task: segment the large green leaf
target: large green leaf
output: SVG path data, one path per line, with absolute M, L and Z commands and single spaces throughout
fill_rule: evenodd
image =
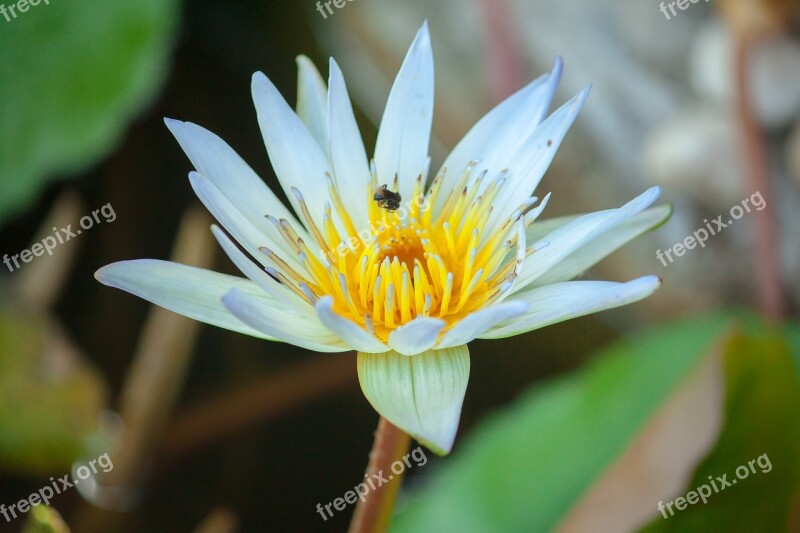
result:
M 691 505 L 681 502 L 683 510 L 674 507 L 666 510 L 645 531 L 655 532 L 659 531 L 704 532 L 714 530 L 741 531 L 787 531 L 793 497 L 800 486 L 800 390 L 790 347 L 784 334 L 767 328 L 757 329 L 752 326 L 737 334 L 727 343 L 725 354 L 726 395 L 725 404 L 725 424 L 716 447 L 698 467 L 683 495 L 703 485 L 707 503 L 700 501 Z M 731 484 L 726 487 L 719 477 Z
M 77 171 L 97 160 L 118 142 L 129 120 L 147 103 L 162 80 L 170 51 L 178 12 L 178 0 L 48 0 L 42 0 L 21 13 L 14 9 L 15 19 L 6 8 L 7 19 L 0 13 L 0 222 L 20 209 L 31 200 L 46 180 Z
M 397 518 L 394 529 L 398 531 L 547 531 L 555 527 L 625 449 L 666 400 L 699 365 L 713 344 L 726 331 L 729 318 L 714 317 L 701 320 L 696 319 L 664 327 L 605 351 L 596 362 L 576 375 L 536 389 L 505 413 L 489 421 L 470 438 L 424 490 L 411 497 L 407 507 Z

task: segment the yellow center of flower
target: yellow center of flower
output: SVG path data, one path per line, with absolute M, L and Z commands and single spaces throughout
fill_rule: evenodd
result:
M 500 228 L 484 238 L 483 234 L 492 212 L 492 203 L 504 181 L 504 176 L 497 177 L 479 193 L 485 172 L 467 187 L 470 166 L 435 217 L 434 209 L 444 173 L 438 175 L 427 193 L 422 192 L 422 175 L 416 180 L 411 199 L 403 198 L 400 209 L 392 211 L 379 207 L 372 197 L 378 183 L 374 175 L 365 200 L 369 202 L 370 226 L 359 231 L 354 225 L 342 201 L 334 180 L 328 175 L 328 185 L 331 202 L 347 233 L 342 237 L 333 222 L 331 206 L 327 206 L 322 229 L 314 223 L 299 191 L 293 190 L 301 208 L 303 220 L 322 251 L 317 255 L 313 254 L 286 221 L 268 217 L 297 254 L 307 273 L 300 274 L 270 250 L 262 249 L 279 269 L 268 269 L 270 274 L 312 305 L 323 295 L 331 296 L 334 301 L 334 311 L 365 327 L 384 342 L 393 330 L 419 316 L 440 318 L 447 323 L 444 331 L 467 315 L 499 298 L 509 289 L 517 275 L 523 258 L 534 249 L 524 250 L 524 215 L 536 199 L 528 199 Z

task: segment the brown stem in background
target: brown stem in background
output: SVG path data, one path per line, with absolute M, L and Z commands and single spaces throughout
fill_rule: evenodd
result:
M 98 491 L 92 502 L 104 508 L 124 509 L 134 501 L 139 486 L 147 477 L 160 435 L 167 423 L 182 385 L 190 360 L 200 323 L 153 305 L 148 315 L 122 389 L 119 411 L 124 427 L 121 437 L 110 454 L 114 467 L 106 474 L 97 476 Z M 208 228 L 210 221 L 207 214 L 198 207 L 186 212 L 182 220 L 171 259 L 176 262 L 202 267 L 209 267 L 213 257 L 214 247 Z M 113 531 L 115 522 L 119 517 L 94 508 L 83 507 L 74 521 L 77 531 Z
M 358 501 L 349 529 L 349 533 L 371 533 L 387 531 L 391 518 L 395 500 L 402 481 L 402 473 L 398 475 L 392 472 L 391 468 L 392 463 L 403 457 L 408 451 L 410 444 L 410 436 L 403 431 L 381 417 L 378 424 L 372 449 L 370 455 L 365 477 L 372 478 L 372 474 L 378 474 L 388 477 L 388 471 L 392 473 L 393 479 L 367 494 L 364 501 Z
M 51 309 L 59 295 L 73 264 L 80 247 L 79 243 L 65 243 L 58 246 L 46 260 L 34 261 L 21 271 L 12 288 L 16 304 L 23 305 L 29 310 L 45 314 Z M 75 228 L 85 207 L 77 193 L 68 191 L 59 195 L 45 219 L 37 230 L 33 239 L 33 243 L 41 242 L 44 237 L 54 235 L 53 227 L 58 231 L 71 225 Z
M 737 110 L 743 135 L 745 157 L 752 190 L 760 192 L 765 201 L 766 208 L 754 213 L 757 235 L 755 263 L 760 311 L 768 318 L 777 321 L 782 318 L 786 307 L 780 269 L 780 253 L 775 210 L 769 178 L 769 167 L 766 143 L 752 111 L 750 92 L 748 82 L 747 61 L 751 40 L 741 34 L 736 35 L 735 52 L 735 81 Z
M 489 85 L 488 90 L 491 103 L 496 104 L 512 94 L 523 86 L 527 77 L 526 72 L 526 65 L 515 38 L 515 25 L 508 0 L 482 0 L 479 5 L 482 9 L 485 29 L 486 71 Z
M 305 362 L 299 363 L 286 370 L 257 380 L 195 407 L 180 415 L 170 428 L 162 449 L 162 459 L 164 463 L 169 463 L 215 440 L 223 438 L 259 423 L 275 418 L 319 398 L 324 397 L 356 381 L 355 356 L 346 354 L 324 354 Z
M 160 307 L 153 307 L 145 324 L 133 361 L 122 390 L 119 413 L 125 425 L 124 433 L 114 458 L 114 469 L 107 480 L 113 485 L 136 486 L 151 459 L 160 434 L 166 425 L 182 385 L 200 323 L 175 314 Z M 186 212 L 180 229 L 176 248 L 172 255 L 173 261 L 203 267 L 209 267 L 213 257 L 214 246 L 208 235 L 209 219 L 205 212 L 198 209 Z
M 239 520 L 236 514 L 229 510 L 221 507 L 213 510 L 196 528 L 192 533 L 233 533 L 239 530 Z

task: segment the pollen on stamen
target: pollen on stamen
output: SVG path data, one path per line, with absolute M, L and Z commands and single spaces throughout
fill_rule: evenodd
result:
M 527 198 L 504 220 L 493 224 L 491 232 L 487 231 L 495 207 L 493 203 L 506 181 L 505 170 L 490 178 L 485 170 L 470 179 L 478 162 L 472 160 L 460 175 L 451 195 L 436 204 L 446 172 L 445 168 L 433 179 L 427 192 L 423 192 L 424 175 L 420 175 L 414 183 L 412 195 L 399 210 L 390 212 L 373 204 L 368 189 L 365 199 L 370 202 L 367 221 L 360 221 L 360 233 L 339 194 L 335 180 L 328 174 L 326 180 L 330 198 L 316 224 L 300 190 L 292 189 L 303 222 L 313 239 L 313 247 L 299 236 L 285 219 L 266 217 L 295 253 L 304 271 L 297 271 L 269 249 L 261 249 L 275 266 L 268 273 L 313 306 L 325 294 L 334 299 L 334 311 L 361 325 L 384 341 L 393 330 L 419 316 L 440 318 L 448 324 L 444 331 L 473 311 L 503 297 L 513 286 L 524 260 L 548 244 L 541 242 L 525 247 L 525 229 L 542 211 L 550 195 L 536 207 L 537 198 Z M 378 182 L 373 162 L 369 188 Z M 392 188 L 399 190 L 396 178 Z

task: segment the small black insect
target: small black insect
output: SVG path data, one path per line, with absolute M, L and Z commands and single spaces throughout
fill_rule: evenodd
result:
M 379 207 L 383 208 L 389 211 L 394 211 L 400 208 L 401 194 L 388 190 L 387 185 L 384 184 L 374 192 L 373 198 L 377 203 Z

